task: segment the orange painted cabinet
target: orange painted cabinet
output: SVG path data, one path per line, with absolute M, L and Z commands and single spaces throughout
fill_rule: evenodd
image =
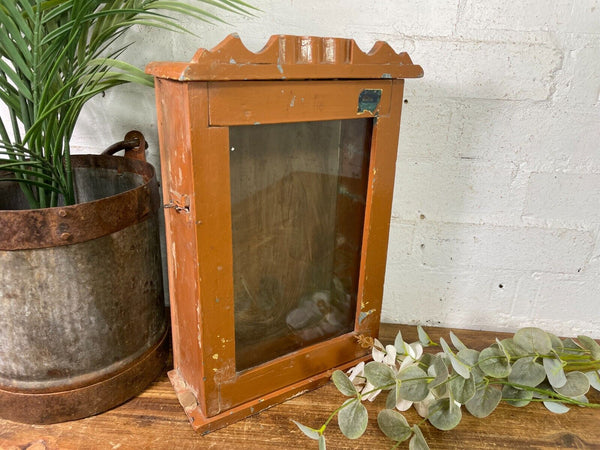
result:
M 336 368 L 347 368 L 368 357 L 368 351 L 357 345 L 357 335 L 377 336 L 379 326 L 404 79 L 422 76 L 422 71 L 405 53 L 397 54 L 386 44 L 378 42 L 370 53 L 364 54 L 351 39 L 274 36 L 258 54 L 248 51 L 236 36 L 230 36 L 211 51 L 199 50 L 190 63 L 151 63 L 146 71 L 155 75 L 165 210 L 173 338 L 174 370 L 168 375 L 194 428 L 204 432 L 227 424 L 325 382 Z

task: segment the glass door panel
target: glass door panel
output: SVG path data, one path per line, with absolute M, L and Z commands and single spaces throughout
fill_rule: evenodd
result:
M 342 120 L 230 127 L 230 160 L 236 360 L 236 371 L 242 371 L 304 347 L 354 330 L 361 248 L 367 189 L 372 126 L 372 119 Z

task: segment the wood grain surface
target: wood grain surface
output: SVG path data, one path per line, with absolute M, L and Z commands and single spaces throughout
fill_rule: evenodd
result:
M 279 449 L 317 449 L 316 442 L 305 437 L 290 420 L 294 419 L 309 426 L 319 427 L 343 399 L 331 383 L 227 427 L 203 436 L 193 432 L 165 374 L 164 374 L 141 395 L 112 410 L 94 417 L 66 423 L 42 426 L 20 424 L 0 419 L 0 450 L 83 449 Z M 574 408 L 566 414 L 558 415 L 549 412 L 540 404 L 532 404 L 524 408 L 517 408 L 502 404 L 487 419 L 476 419 L 465 411 L 460 425 L 453 430 L 444 432 L 425 424 L 420 427 L 432 449 L 545 449 L 568 448 L 600 449 L 600 410 Z M 370 417 L 368 429 L 363 437 L 355 441 L 346 440 L 338 430 L 334 419 L 326 432 L 328 449 L 387 449 L 391 447 L 390 442 L 377 428 L 376 413 L 383 405 L 386 397 L 380 396 L 372 403 L 366 402 Z M 460 330 L 454 330 L 464 343 L 476 348 L 486 347 L 500 333 Z M 381 340 L 391 341 L 400 328 L 405 340 L 411 342 L 416 340 L 416 330 L 412 327 L 383 324 L 381 328 Z M 435 341 L 448 334 L 448 329 L 428 328 L 428 332 Z M 411 424 L 422 420 L 413 409 L 404 414 Z M 594 391 L 590 401 L 600 402 L 600 395 Z M 399 448 L 409 448 L 406 443 Z

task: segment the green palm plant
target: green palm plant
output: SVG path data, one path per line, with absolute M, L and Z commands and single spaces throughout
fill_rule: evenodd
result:
M 5 105 L 4 119 L 0 113 L 0 168 L 11 174 L 5 180 L 18 181 L 31 208 L 41 208 L 75 203 L 69 144 L 75 125 L 84 104 L 94 96 L 114 86 L 131 82 L 152 86 L 152 78 L 139 69 L 118 59 L 128 45 L 118 45 L 117 39 L 132 26 L 141 25 L 172 30 L 186 31 L 177 23 L 174 14 L 184 14 L 204 21 L 219 20 L 216 16 L 193 4 L 174 0 L 3 0 L 0 4 L 0 102 Z M 252 7 L 240 0 L 195 0 L 229 12 L 248 13 Z

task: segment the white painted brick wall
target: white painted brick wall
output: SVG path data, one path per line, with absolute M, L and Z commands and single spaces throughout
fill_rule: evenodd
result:
M 280 33 L 354 38 L 363 50 L 369 50 L 376 40 L 386 40 L 398 51 L 408 51 L 415 62 L 424 66 L 425 79 L 407 81 L 400 142 L 385 291 L 383 319 L 388 321 L 511 331 L 525 325 L 539 325 L 559 334 L 585 333 L 600 337 L 600 0 L 526 0 L 521 2 L 461 0 L 399 2 L 394 0 L 255 0 L 262 11 L 254 17 L 227 16 L 228 25 L 199 25 L 183 19 L 201 39 L 138 29 L 127 36 L 138 41 L 127 52 L 128 59 L 141 67 L 150 60 L 189 60 L 198 47 L 213 47 L 229 32 L 237 32 L 250 49 L 259 51 L 270 35 Z M 147 133 L 153 149 L 153 162 L 157 162 L 155 114 L 152 91 L 126 86 L 97 99 L 85 110 L 73 143 L 84 151 L 119 140 L 127 129 L 138 128 Z

